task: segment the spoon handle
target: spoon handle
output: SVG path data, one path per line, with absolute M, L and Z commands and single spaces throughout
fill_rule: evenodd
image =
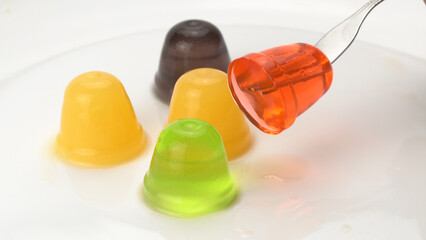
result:
M 332 63 L 340 57 L 352 43 L 356 37 L 363 22 L 370 12 L 379 4 L 385 0 L 371 0 L 362 7 L 356 12 L 348 18 L 336 26 L 332 29 L 319 40 L 315 45 L 319 49 L 326 54 L 330 61 Z

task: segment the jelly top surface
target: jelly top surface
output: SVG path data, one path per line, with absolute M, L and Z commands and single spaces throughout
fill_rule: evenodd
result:
M 217 27 L 207 21 L 199 20 L 188 20 L 177 24 L 170 29 L 165 40 L 162 56 L 171 56 L 178 58 L 194 59 L 199 58 L 212 57 L 220 54 L 227 53 L 227 49 L 221 33 Z
M 222 139 L 219 133 L 213 126 L 208 123 L 198 119 L 180 119 L 170 124 L 164 129 L 159 138 L 155 151 L 154 158 L 158 157 L 166 161 L 179 162 L 183 164 L 188 163 L 200 163 L 218 160 L 220 161 L 226 159 L 226 155 L 224 149 Z

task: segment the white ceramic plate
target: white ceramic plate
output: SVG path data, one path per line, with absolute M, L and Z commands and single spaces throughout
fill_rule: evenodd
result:
M 255 145 L 249 153 L 229 164 L 239 186 L 240 194 L 236 203 L 226 210 L 208 216 L 192 219 L 181 219 L 165 216 L 152 211 L 140 199 L 140 189 L 158 135 L 167 119 L 168 107 L 156 99 L 151 90 L 166 29 L 124 36 L 100 42 L 65 53 L 37 64 L 0 83 L 0 158 L 2 162 L 0 170 L 0 239 L 126 239 L 420 239 L 426 236 L 426 194 L 424 184 L 426 180 L 426 61 L 358 42 L 334 65 L 334 81 L 328 93 L 309 110 L 297 119 L 293 126 L 278 136 L 269 136 L 252 127 Z M 117 76 L 123 83 L 132 102 L 138 118 L 149 137 L 149 145 L 144 154 L 134 161 L 118 167 L 104 170 L 90 170 L 74 168 L 55 162 L 48 148 L 59 127 L 61 105 L 64 90 L 69 81 L 79 74 L 91 70 L 107 71 Z M 297 30 L 256 26 L 220 26 L 232 58 L 278 45 L 302 41 L 313 44 L 321 35 Z

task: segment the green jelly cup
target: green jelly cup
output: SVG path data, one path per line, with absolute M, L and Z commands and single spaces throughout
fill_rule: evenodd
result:
M 208 123 L 197 119 L 182 119 L 169 124 L 160 135 L 156 145 L 149 170 L 145 176 L 144 181 L 143 195 L 146 202 L 157 211 L 170 215 L 181 217 L 190 217 L 202 215 L 218 211 L 230 205 L 236 197 L 236 189 L 234 180 L 229 171 L 225 149 L 220 135 L 216 129 Z

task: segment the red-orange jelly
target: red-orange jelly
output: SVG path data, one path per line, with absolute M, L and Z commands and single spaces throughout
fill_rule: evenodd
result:
M 251 53 L 233 61 L 228 68 L 228 81 L 230 89 L 235 100 L 248 118 L 254 125 L 264 132 L 270 134 L 277 134 L 281 132 L 292 125 L 296 118 L 306 110 L 324 94 L 326 93 L 330 86 L 332 81 L 333 73 L 331 64 L 327 57 L 317 48 L 308 44 L 300 43 L 286 45 L 273 48 L 257 53 Z

